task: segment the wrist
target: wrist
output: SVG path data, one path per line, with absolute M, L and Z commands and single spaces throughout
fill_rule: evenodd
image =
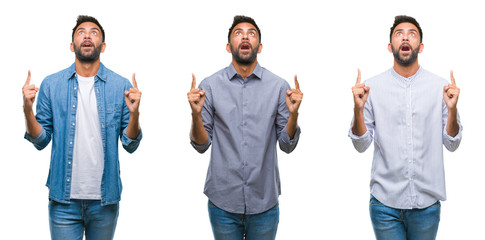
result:
M 130 117 L 139 117 L 139 113 L 140 114 L 138 110 L 134 110 L 136 111 L 130 111 L 129 115 L 130 113 Z
M 354 106 L 354 114 L 362 114 L 364 112 L 364 108 L 362 107 Z
M 457 107 L 455 106 L 453 107 L 448 107 L 448 112 L 449 116 L 451 114 L 456 114 L 457 112 Z
M 24 114 L 26 115 L 33 114 L 33 110 L 32 107 L 28 107 L 24 105 L 23 108 Z

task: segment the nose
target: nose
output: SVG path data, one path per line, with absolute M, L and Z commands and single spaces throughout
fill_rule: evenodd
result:
M 249 33 L 248 32 L 244 32 L 242 35 L 242 39 L 244 39 L 248 40 L 249 38 Z
M 91 34 L 87 33 L 85 34 L 84 35 L 83 39 L 91 39 Z
M 409 41 L 409 37 L 408 34 L 403 34 L 403 36 L 402 40 L 405 41 Z

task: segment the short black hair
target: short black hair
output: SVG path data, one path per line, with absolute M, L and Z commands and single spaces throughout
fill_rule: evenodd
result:
M 228 42 L 230 42 L 230 37 L 233 30 L 235 26 L 241 23 L 249 23 L 253 25 L 256 29 L 258 33 L 259 37 L 259 43 L 261 43 L 261 32 L 258 26 L 253 18 L 241 15 L 236 15 L 234 18 L 232 25 L 229 29 L 228 38 Z
M 105 42 L 105 33 L 103 28 L 96 18 L 90 16 L 84 15 L 79 15 L 75 26 L 73 29 L 72 36 L 72 41 L 74 41 L 74 35 L 76 30 L 79 26 L 80 25 L 85 22 L 90 22 L 96 24 L 100 29 L 102 36 L 102 42 Z
M 404 15 L 399 15 L 395 17 L 394 23 L 390 30 L 390 42 L 392 42 L 392 35 L 396 26 L 402 23 L 410 23 L 414 25 L 415 25 L 419 32 L 420 38 L 420 43 L 422 43 L 423 35 L 422 29 L 416 19 L 412 17 Z

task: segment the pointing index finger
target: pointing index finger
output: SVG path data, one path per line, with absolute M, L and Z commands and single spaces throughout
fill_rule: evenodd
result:
M 132 77 L 133 87 L 136 89 L 138 89 L 137 83 L 135 77 L 135 73 L 133 73 Z
M 26 81 L 24 85 L 25 86 L 30 85 L 31 73 L 29 69 L 28 71 L 28 76 Z
M 361 72 L 359 68 L 358 69 L 358 74 L 357 78 L 356 85 L 359 84 L 360 84 L 361 80 Z
M 196 85 L 196 78 L 194 74 L 192 72 L 192 81 L 191 90 L 194 89 L 195 89 Z
M 295 74 L 294 78 L 295 84 L 295 88 L 299 90 L 300 90 L 300 88 L 299 83 L 297 79 L 297 75 Z
M 451 84 L 456 86 L 456 84 L 455 79 L 453 75 L 453 71 L 451 69 L 450 74 Z

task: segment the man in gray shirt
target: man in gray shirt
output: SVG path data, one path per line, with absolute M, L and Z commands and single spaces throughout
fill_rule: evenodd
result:
M 357 151 L 364 152 L 374 139 L 374 155 L 371 174 L 371 189 L 370 212 L 376 239 L 435 239 L 440 218 L 440 200 L 446 200 L 443 155 L 443 145 L 450 151 L 456 150 L 461 140 L 462 130 L 457 109 L 457 105 L 460 89 L 456 86 L 452 71 L 450 75 L 451 83 L 423 69 L 418 63 L 418 53 L 422 52 L 424 46 L 422 42 L 423 35 L 420 25 L 414 18 L 407 16 L 396 16 L 394 24 L 391 28 L 388 49 L 394 56 L 394 67 L 362 83 L 359 70 L 356 84 L 352 89 L 354 100 L 354 117 L 349 135 Z
M 298 110 L 303 96 L 295 75 L 295 89 L 291 89 L 287 82 L 259 65 L 257 61 L 257 55 L 262 49 L 260 30 L 252 18 L 244 16 L 235 16 L 233 24 L 229 30 L 227 51 L 232 54 L 232 64 L 202 81 L 197 89 L 194 75 L 191 90 L 187 93 L 192 112 L 192 125 L 190 133 L 191 144 L 198 152 L 204 153 L 212 143 L 211 157 L 204 192 L 209 198 L 209 214 L 215 239 L 275 239 L 279 218 L 278 197 L 280 193 L 280 183 L 277 158 L 276 145 L 277 140 L 281 150 L 290 153 L 296 146 L 301 132 L 297 124 Z

